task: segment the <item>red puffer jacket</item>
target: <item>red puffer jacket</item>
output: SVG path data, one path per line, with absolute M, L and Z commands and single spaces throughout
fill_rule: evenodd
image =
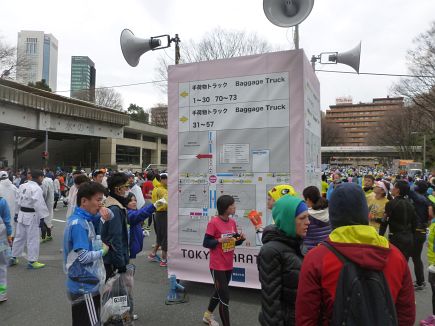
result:
M 336 249 L 350 260 L 364 268 L 383 271 L 390 289 L 396 308 L 399 326 L 410 326 L 414 324 L 416 311 L 413 285 L 408 265 L 400 251 L 385 239 L 377 234 L 374 228 L 368 226 L 358 225 L 341 227 L 334 230 L 327 241 Z M 299 277 L 299 282 L 296 303 L 296 326 L 309 326 L 328 325 L 332 317 L 336 288 L 340 272 L 343 264 L 332 252 L 322 244 L 310 251 L 305 258 Z

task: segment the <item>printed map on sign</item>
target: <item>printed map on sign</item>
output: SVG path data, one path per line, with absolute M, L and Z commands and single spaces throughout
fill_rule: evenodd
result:
M 266 74 L 210 80 L 192 81 L 178 84 L 179 103 L 178 122 L 179 129 L 178 142 L 179 200 L 179 244 L 201 245 L 209 218 L 216 215 L 216 200 L 223 194 L 235 197 L 236 211 L 235 217 L 238 227 L 238 232 L 243 232 L 248 239 L 243 246 L 255 248 L 259 245 L 256 240 L 255 230 L 247 216 L 252 209 L 262 213 L 265 225 L 267 217 L 266 204 L 268 186 L 289 181 L 290 162 L 289 155 L 290 146 L 289 113 L 289 72 L 279 72 Z

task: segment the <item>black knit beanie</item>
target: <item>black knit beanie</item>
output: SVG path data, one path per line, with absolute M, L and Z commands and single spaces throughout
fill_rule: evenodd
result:
M 343 183 L 335 188 L 331 196 L 329 203 L 329 217 L 331 225 L 333 229 L 343 226 L 356 225 L 368 225 L 368 207 L 365 195 L 361 187 L 354 183 Z

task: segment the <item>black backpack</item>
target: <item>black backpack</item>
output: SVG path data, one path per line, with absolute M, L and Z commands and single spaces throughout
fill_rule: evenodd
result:
M 369 270 L 362 268 L 345 257 L 327 242 L 321 243 L 337 256 L 343 264 L 337 284 L 332 319 L 329 325 L 336 326 L 368 326 L 394 326 L 398 325 L 396 311 L 395 307 L 388 284 L 382 271 Z

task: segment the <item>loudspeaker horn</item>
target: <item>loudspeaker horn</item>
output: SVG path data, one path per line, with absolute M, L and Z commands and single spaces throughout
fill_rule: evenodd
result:
M 340 53 L 337 53 L 329 56 L 329 60 L 332 61 L 350 66 L 351 67 L 358 73 L 359 73 L 360 60 L 361 50 L 361 42 L 359 42 L 359 44 L 354 48 L 348 51 Z
M 299 24 L 307 18 L 310 13 L 312 9 L 314 4 L 314 0 L 263 0 L 263 6 L 264 12 L 269 21 L 278 26 L 283 27 L 291 27 Z
M 141 55 L 148 51 L 160 47 L 161 43 L 160 39 L 144 39 L 136 37 L 130 29 L 124 29 L 121 34 L 120 39 L 120 43 L 123 55 L 128 64 L 133 67 L 137 67 Z

